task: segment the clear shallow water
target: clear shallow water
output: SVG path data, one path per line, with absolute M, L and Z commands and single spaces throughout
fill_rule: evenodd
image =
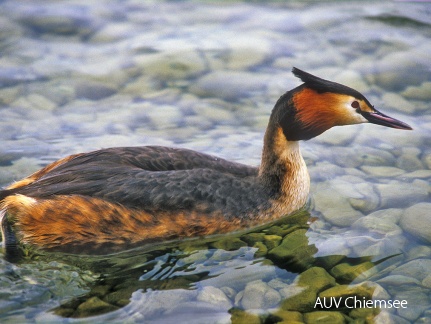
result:
M 210 241 L 181 242 L 159 247 L 138 249 L 109 257 L 78 257 L 50 254 L 33 257 L 17 265 L 1 261 L 0 315 L 1 321 L 58 321 L 79 316 L 85 321 L 174 322 L 234 322 L 242 319 L 275 322 L 283 318 L 312 322 L 319 316 L 331 316 L 332 321 L 349 321 L 356 318 L 395 323 L 424 322 L 430 321 L 431 255 L 430 189 L 431 167 L 430 135 L 431 131 L 430 5 L 421 3 L 382 2 L 378 4 L 350 2 L 317 4 L 273 4 L 169 2 L 164 3 L 72 1 L 61 3 L 6 1 L 1 3 L 0 26 L 0 111 L 0 184 L 6 185 L 65 155 L 110 146 L 158 144 L 191 148 L 253 165 L 259 164 L 263 133 L 272 107 L 281 94 L 299 84 L 290 71 L 293 66 L 358 89 L 381 111 L 409 123 L 415 131 L 406 132 L 370 125 L 342 127 L 331 130 L 301 146 L 312 180 L 311 201 L 305 216 L 261 229 L 255 235 L 243 234 Z M 343 290 L 350 284 L 358 284 L 350 294 L 370 298 L 407 300 L 409 307 L 404 309 L 333 309 L 323 314 L 309 304 L 319 296 L 351 296 Z M 315 220 L 308 226 L 308 214 Z

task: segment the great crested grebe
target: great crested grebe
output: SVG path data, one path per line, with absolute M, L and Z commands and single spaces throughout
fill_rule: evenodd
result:
M 0 191 L 0 213 L 4 246 L 7 253 L 15 253 L 19 243 L 45 249 L 69 252 L 98 251 L 115 248 L 119 249 L 138 244 L 187 237 L 225 233 L 266 223 L 298 210 L 305 205 L 309 192 L 310 182 L 306 166 L 299 149 L 298 141 L 311 139 L 334 126 L 364 123 L 368 122 L 398 129 L 412 129 L 409 125 L 378 112 L 361 93 L 349 87 L 322 79 L 293 67 L 292 73 L 301 79 L 304 83 L 281 96 L 273 108 L 265 134 L 261 165 L 254 167 L 232 162 L 209 155 L 185 149 L 155 146 L 110 148 L 68 156 L 53 163 Z

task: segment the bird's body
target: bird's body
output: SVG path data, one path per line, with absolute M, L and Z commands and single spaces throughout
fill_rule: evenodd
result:
M 370 121 L 391 127 L 409 129 L 408 125 L 377 112 L 362 95 L 351 88 L 318 78 L 295 68 L 294 73 L 306 83 L 283 95 L 274 106 L 265 135 L 261 166 L 257 167 L 248 166 L 189 150 L 155 146 L 112 148 L 73 155 L 57 161 L 0 192 L 0 213 L 4 245 L 13 254 L 18 242 L 42 248 L 73 252 L 115 250 L 142 243 L 188 237 L 225 233 L 265 223 L 297 210 L 305 204 L 309 193 L 310 181 L 305 163 L 300 153 L 298 141 L 314 137 L 333 126 Z

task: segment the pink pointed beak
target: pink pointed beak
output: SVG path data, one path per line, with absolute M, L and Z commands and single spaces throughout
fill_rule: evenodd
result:
M 401 121 L 386 115 L 376 110 L 372 111 L 374 112 L 364 112 L 362 111 L 360 112 L 363 116 L 365 118 L 371 123 L 393 128 L 407 130 L 412 130 L 412 127 L 405 123 Z

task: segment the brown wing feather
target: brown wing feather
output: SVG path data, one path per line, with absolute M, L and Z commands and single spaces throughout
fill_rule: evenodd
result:
M 228 215 L 248 215 L 250 210 L 259 206 L 268 207 L 268 196 L 261 186 L 256 186 L 257 176 L 257 168 L 250 167 L 237 163 L 231 162 L 212 156 L 188 150 L 153 146 L 139 147 L 112 148 L 71 156 L 53 163 L 24 180 L 10 187 L 4 192 L 0 192 L 3 198 L 11 194 L 21 194 L 36 198 L 49 198 L 59 195 L 79 195 L 104 199 L 114 203 L 120 203 L 131 208 L 137 208 L 153 212 L 170 211 L 174 210 L 203 211 L 201 206 L 205 205 L 208 213 L 219 210 Z

